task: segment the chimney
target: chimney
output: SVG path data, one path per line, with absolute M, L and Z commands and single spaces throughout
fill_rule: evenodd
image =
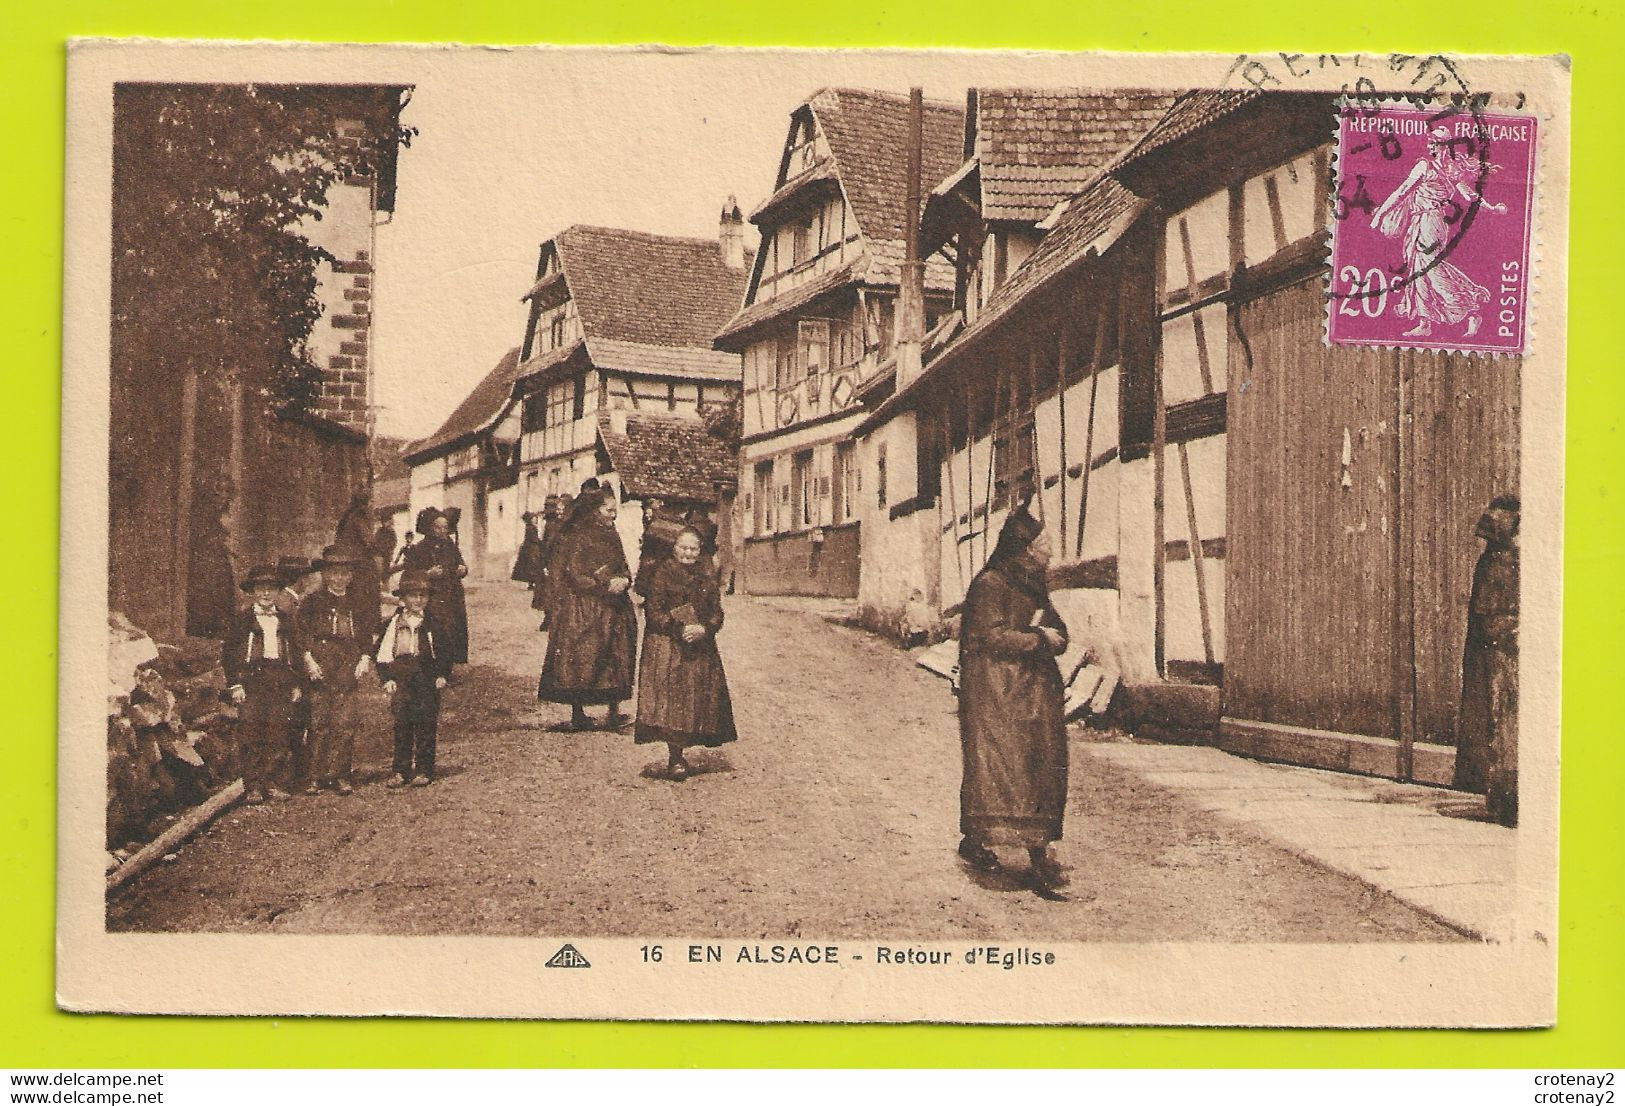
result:
M 722 208 L 719 225 L 719 240 L 722 263 L 729 269 L 741 271 L 744 267 L 744 241 L 743 218 L 735 196 L 730 195 Z
M 920 374 L 922 367 L 922 348 L 925 331 L 924 264 L 920 256 L 920 221 L 922 182 L 923 112 L 922 89 L 911 88 L 907 159 L 905 223 L 905 256 L 901 272 L 897 316 L 896 370 L 895 387 L 899 391 Z

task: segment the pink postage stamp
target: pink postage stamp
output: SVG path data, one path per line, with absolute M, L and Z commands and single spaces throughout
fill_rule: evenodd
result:
M 1532 117 L 1449 108 L 1347 104 L 1339 112 L 1327 337 L 1332 345 L 1388 346 L 1498 354 L 1525 353 L 1536 124 Z

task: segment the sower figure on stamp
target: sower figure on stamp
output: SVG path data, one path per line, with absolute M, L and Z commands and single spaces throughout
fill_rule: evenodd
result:
M 322 787 L 336 790 L 340 795 L 351 795 L 355 736 L 359 721 L 359 682 L 370 662 L 369 655 L 377 627 L 376 604 L 351 596 L 355 566 L 369 557 L 365 550 L 342 545 L 330 545 L 317 563 L 324 585 L 301 604 L 298 619 L 299 636 L 305 647 L 304 662 L 310 682 L 309 709 L 311 780 L 303 791 L 314 796 Z
M 1519 561 L 1518 534 L 1521 506 L 1516 496 L 1496 496 L 1477 524 L 1476 533 L 1487 544 L 1476 565 L 1470 598 L 1463 660 L 1461 701 L 1457 724 L 1457 748 L 1454 784 L 1458 789 L 1486 794 L 1489 816 L 1505 825 L 1517 824 L 1517 775 Z
M 1061 835 L 1068 785 L 1068 753 L 1064 714 L 1064 687 L 1056 658 L 1065 651 L 1069 637 L 1064 623 L 1050 603 L 1045 573 L 1052 554 L 1050 537 L 1024 504 L 1011 514 L 985 567 L 971 582 L 963 607 L 959 712 L 963 762 L 960 856 L 974 869 L 990 872 L 1001 867 L 993 847 L 1024 847 L 1029 851 L 1032 886 L 1043 898 L 1065 899 L 1066 875 L 1049 848 Z
M 395 594 L 402 602 L 380 631 L 372 653 L 385 692 L 389 695 L 394 724 L 393 774 L 385 784 L 393 790 L 409 783 L 418 787 L 430 785 L 435 775 L 441 695 L 451 668 L 441 643 L 442 630 L 429 607 L 431 584 L 426 574 L 410 569 L 403 572 Z
M 253 804 L 290 798 L 284 789 L 303 691 L 301 676 L 295 665 L 303 652 L 293 620 L 280 612 L 276 603 L 281 582 L 275 566 L 265 565 L 255 567 L 239 586 L 255 597 L 252 605 L 234 617 L 222 644 L 222 664 L 228 680 L 230 697 L 240 710 L 237 732 L 246 802 Z
M 1449 127 L 1439 126 L 1430 134 L 1426 156 L 1415 164 L 1407 178 L 1373 213 L 1370 226 L 1386 236 L 1403 240 L 1404 284 L 1396 309 L 1398 317 L 1417 320 L 1405 337 L 1429 336 L 1435 324 L 1455 324 L 1466 320 L 1465 337 L 1474 337 L 1482 324 L 1482 310 L 1490 299 L 1490 291 L 1445 258 L 1460 212 L 1474 209 L 1505 215 L 1507 206 L 1482 200 L 1468 188 L 1493 169 L 1471 155 L 1456 150 Z

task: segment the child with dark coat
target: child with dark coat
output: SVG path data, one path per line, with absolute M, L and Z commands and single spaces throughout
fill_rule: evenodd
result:
M 274 565 L 254 567 L 239 587 L 254 596 L 254 604 L 234 617 L 222 643 L 222 664 L 228 680 L 230 698 L 239 708 L 238 738 L 245 798 L 249 804 L 290 798 L 285 789 L 304 689 L 299 668 L 304 652 L 294 620 L 280 611 L 277 603 L 281 580 Z
M 428 786 L 434 779 L 441 694 L 452 666 L 446 654 L 445 632 L 429 609 L 430 581 L 426 574 L 410 568 L 403 573 L 395 594 L 402 602 L 386 622 L 373 646 L 372 656 L 385 691 L 389 695 L 394 724 L 394 772 L 385 786 L 394 789 L 407 785 Z

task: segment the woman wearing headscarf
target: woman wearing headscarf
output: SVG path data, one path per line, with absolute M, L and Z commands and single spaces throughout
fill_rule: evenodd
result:
M 1000 866 L 992 847 L 1026 847 L 1034 889 L 1045 898 L 1064 899 L 1065 875 L 1049 846 L 1061 837 L 1068 786 L 1068 754 L 1064 715 L 1064 686 L 1056 659 L 1067 648 L 1067 629 L 1050 602 L 1045 575 L 1052 553 L 1049 535 L 1023 504 L 1007 519 L 991 558 L 971 583 L 963 607 L 960 654 L 961 686 L 959 709 L 963 762 L 960 856 L 973 868 L 991 872 Z
M 429 610 L 442 631 L 441 659 L 450 664 L 466 664 L 468 659 L 468 619 L 463 578 L 469 573 L 457 544 L 451 536 L 452 520 L 447 513 L 433 507 L 425 507 L 416 517 L 416 529 L 423 539 L 404 550 L 404 568 L 425 573 L 430 582 Z
M 514 581 L 522 582 L 534 588 L 541 579 L 542 540 L 536 520 L 538 516 L 535 512 L 526 512 L 522 515 L 523 527 L 523 536 L 511 575 Z
M 691 770 L 682 753 L 687 746 L 717 746 L 736 740 L 731 700 L 715 636 L 724 622 L 718 583 L 702 555 L 703 538 L 696 528 L 687 525 L 678 532 L 670 556 L 660 561 L 650 574 L 645 601 L 645 634 L 640 668 L 635 742 L 667 744 L 669 777 L 681 782 Z
M 630 698 L 636 658 L 636 616 L 628 593 L 632 577 L 615 523 L 619 503 L 612 488 L 584 492 L 577 501 L 549 565 L 549 634 L 546 655 L 537 688 L 540 701 L 570 704 L 573 713 L 567 729 L 582 730 L 593 728 L 583 708 L 597 704 L 608 705 L 604 728 L 617 729 L 627 721 L 619 712 L 620 703 Z

